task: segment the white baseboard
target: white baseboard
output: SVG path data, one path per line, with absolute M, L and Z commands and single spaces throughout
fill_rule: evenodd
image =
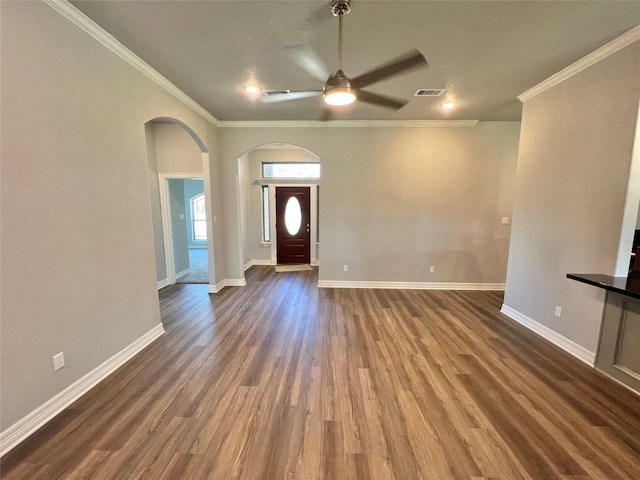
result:
M 86 393 L 92 388 L 132 358 L 165 332 L 161 323 L 144 335 L 88 373 L 10 427 L 0 433 L 0 458 L 27 438 L 45 424 Z
M 188 268 L 176 274 L 176 279 L 178 279 L 190 273 L 191 272 L 191 268 Z
M 209 284 L 209 287 L 208 292 L 211 293 L 217 293 L 221 291 L 225 286 L 225 280 L 223 280 L 215 284 Z
M 319 288 L 355 288 L 378 289 L 408 289 L 431 290 L 504 290 L 506 284 L 502 283 L 454 283 L 432 282 L 397 282 L 375 281 L 348 281 L 326 280 L 321 280 L 317 283 Z
M 257 265 L 266 266 L 273 265 L 277 265 L 272 260 L 268 259 L 252 259 L 243 266 L 243 271 L 247 270 L 251 267 Z
M 209 287 L 209 293 L 218 293 L 224 288 L 228 286 L 236 286 L 241 287 L 246 286 L 246 281 L 243 277 L 242 279 L 225 279 L 214 285 L 210 284 Z
M 252 266 L 255 265 L 268 266 L 272 265 L 276 265 L 276 263 L 270 259 L 254 259 L 250 262 L 252 262 Z
M 557 346 L 569 353 L 590 366 L 595 366 L 595 353 L 592 352 L 562 335 L 514 309 L 503 304 L 501 308 L 501 312 L 520 324 Z
M 165 287 L 169 285 L 169 282 L 167 278 L 166 278 L 162 280 L 158 282 L 157 281 L 157 286 L 158 290 Z

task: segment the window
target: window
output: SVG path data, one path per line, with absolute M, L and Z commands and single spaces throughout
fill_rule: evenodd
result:
M 300 203 L 298 199 L 294 196 L 289 198 L 289 199 L 285 207 L 284 216 L 284 220 L 285 226 L 289 234 L 292 236 L 296 235 L 299 232 L 302 225 L 302 211 Z
M 263 178 L 320 178 L 320 163 L 315 163 L 263 163 Z
M 191 198 L 191 209 L 193 225 L 193 240 L 198 241 L 207 241 L 206 224 L 205 199 L 204 193 Z
M 262 222 L 263 238 L 263 242 L 270 242 L 270 234 L 269 211 L 269 191 L 268 186 L 262 186 Z

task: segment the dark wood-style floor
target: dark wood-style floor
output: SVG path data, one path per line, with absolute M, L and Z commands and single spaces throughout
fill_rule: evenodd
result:
M 164 289 L 159 296 L 166 334 L 2 460 L 3 478 L 12 479 L 346 479 L 612 479 L 640 479 L 640 399 L 498 313 L 503 295 L 495 292 L 461 292 L 317 289 L 317 272 L 275 273 L 272 267 L 253 267 L 247 274 L 248 285 L 208 296 L 206 285 L 177 285 Z

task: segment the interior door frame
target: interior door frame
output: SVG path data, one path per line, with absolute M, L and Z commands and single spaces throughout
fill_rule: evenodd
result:
M 175 259 L 173 249 L 173 239 L 172 220 L 170 208 L 169 189 L 168 181 L 173 180 L 198 179 L 205 180 L 203 173 L 158 173 L 159 181 L 160 203 L 162 222 L 163 240 L 166 271 L 166 277 L 167 285 L 171 285 L 176 283 Z M 209 201 L 207 189 L 205 184 L 204 195 L 205 193 L 205 205 L 207 217 L 207 251 L 209 251 L 211 229 L 209 224 L 211 218 L 209 210 Z
M 276 187 L 310 187 L 310 264 L 317 267 L 319 263 L 318 255 L 319 251 L 318 212 L 318 198 L 319 182 L 291 182 L 280 180 L 270 180 L 263 179 L 259 180 L 259 185 L 265 185 L 269 187 L 269 214 L 271 257 L 271 265 L 277 265 L 277 250 L 276 213 Z

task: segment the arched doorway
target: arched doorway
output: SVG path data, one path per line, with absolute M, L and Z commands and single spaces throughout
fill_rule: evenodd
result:
M 192 252 L 197 248 L 201 248 L 197 256 L 198 262 L 204 262 L 203 271 L 193 276 L 193 283 L 206 283 L 216 286 L 213 234 L 215 220 L 212 211 L 209 158 L 209 153 L 199 136 L 189 127 L 179 120 L 167 117 L 160 117 L 149 121 L 145 125 L 150 196 L 158 289 L 174 283 L 192 273 L 191 266 L 194 262 Z M 204 202 L 196 206 L 205 207 L 195 212 L 199 218 L 195 219 L 191 208 L 192 198 L 203 194 Z M 192 191 L 188 199 L 185 195 L 194 183 L 200 181 L 202 191 Z M 182 196 L 182 208 L 176 199 Z M 187 183 L 190 179 L 196 182 Z
M 314 153 L 300 146 L 286 143 L 269 143 L 251 148 L 238 157 L 237 191 L 238 195 L 238 222 L 240 226 L 241 252 L 243 272 L 253 265 L 276 265 L 279 257 L 278 232 L 276 226 L 276 209 L 277 201 L 276 192 L 280 189 L 295 187 L 308 191 L 309 199 L 309 253 L 308 257 L 310 265 L 319 265 L 319 231 L 318 226 L 319 212 L 318 205 L 320 182 L 320 158 Z

